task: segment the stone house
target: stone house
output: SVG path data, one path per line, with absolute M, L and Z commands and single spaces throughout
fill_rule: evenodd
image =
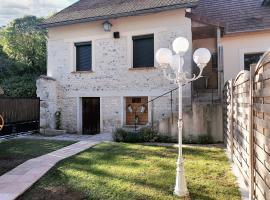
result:
M 126 127 L 133 126 L 135 122 L 142 126 L 151 125 L 158 127 L 161 132 L 176 136 L 177 93 L 172 91 L 177 87 L 164 78 L 162 72 L 158 67 L 153 55 L 158 49 L 164 47 L 171 48 L 171 43 L 176 37 L 183 36 L 190 40 L 191 48 L 185 56 L 185 70 L 191 73 L 196 71 L 192 59 L 192 52 L 200 47 L 209 48 L 213 56 L 204 73 L 205 78 L 185 86 L 183 95 L 185 107 L 184 122 L 185 120 L 184 133 L 186 139 L 209 133 L 217 141 L 222 141 L 222 118 L 221 93 L 224 81 L 233 76 L 243 67 L 243 63 L 248 62 L 247 50 L 253 50 L 249 53 L 255 54 L 255 49 L 262 51 L 268 46 L 270 34 L 266 31 L 270 26 L 268 1 L 249 0 L 244 2 L 236 0 L 228 1 L 222 0 L 97 0 L 81 0 L 46 20 L 42 26 L 48 29 L 48 53 L 47 76 L 42 76 L 37 81 L 37 93 L 41 100 L 41 126 L 45 128 L 55 128 L 56 112 L 61 111 L 61 128 L 69 132 L 86 133 L 111 131 L 118 127 Z M 263 20 L 263 25 L 259 26 L 256 20 Z M 253 13 L 249 14 L 249 9 L 256 7 Z M 254 55 L 248 58 L 256 60 L 258 56 Z M 232 16 L 231 11 L 241 13 L 241 17 L 236 13 Z M 258 13 L 263 14 L 262 18 L 256 17 Z M 256 18 L 252 22 L 247 19 Z M 248 44 L 251 39 L 255 43 Z

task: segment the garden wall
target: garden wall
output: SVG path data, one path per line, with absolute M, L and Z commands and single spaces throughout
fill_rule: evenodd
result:
M 241 71 L 235 79 L 227 82 L 224 87 L 223 96 L 223 129 L 227 148 L 232 160 L 238 167 L 246 183 L 249 187 L 250 193 L 250 199 L 265 200 L 270 200 L 270 52 L 266 52 L 258 64 L 251 66 L 251 71 Z

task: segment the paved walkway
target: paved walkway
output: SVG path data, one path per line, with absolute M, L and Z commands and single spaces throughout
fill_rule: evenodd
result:
M 54 140 L 69 141 L 87 141 L 92 140 L 92 138 L 102 137 L 103 134 L 95 135 L 88 135 L 70 134 L 65 134 L 57 136 L 46 136 L 31 134 L 33 135 L 22 135 L 16 138 L 34 139 Z
M 74 144 L 53 152 L 28 161 L 20 165 L 14 169 L 0 177 L 0 200 L 14 200 L 22 194 L 28 189 L 36 182 L 47 172 L 58 162 L 64 159 L 79 153 L 102 142 L 109 141 L 113 140 L 111 134 L 98 134 L 100 135 L 93 136 L 87 140 L 78 142 Z

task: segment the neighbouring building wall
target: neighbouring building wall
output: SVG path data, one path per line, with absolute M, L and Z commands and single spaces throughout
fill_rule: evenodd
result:
M 187 142 L 199 142 L 204 139 L 209 142 L 211 142 L 210 139 L 212 139 L 212 142 L 222 142 L 223 140 L 222 119 L 222 104 L 218 103 L 216 104 L 208 103 L 192 102 L 192 109 L 185 110 L 183 114 L 184 125 L 183 130 L 183 139 Z M 177 126 L 178 114 L 174 112 L 173 115 L 162 119 L 157 125 L 162 135 L 163 134 L 177 139 L 178 135 L 178 130 Z
M 203 72 L 203 77 L 193 83 L 194 85 L 194 89 L 218 89 L 218 84 L 217 65 L 213 67 L 213 57 L 206 67 Z M 201 39 L 193 40 L 193 49 L 194 51 L 199 48 L 208 48 L 212 55 L 216 53 L 217 53 L 217 39 L 215 38 L 207 38 L 205 39 Z M 195 67 L 194 65 L 195 72 L 198 72 L 199 70 L 196 65 Z
M 70 25 L 61 27 L 49 28 L 48 41 L 48 57 L 47 76 L 56 80 L 58 93 L 56 110 L 62 109 L 62 128 L 66 129 L 70 132 L 81 132 L 82 128 L 82 97 L 100 97 L 101 105 L 101 127 L 103 131 L 110 131 L 114 128 L 124 125 L 124 121 L 125 106 L 124 101 L 125 97 L 140 96 L 148 96 L 149 100 L 177 87 L 165 79 L 161 70 L 156 68 L 142 69 L 132 69 L 133 53 L 132 36 L 148 34 L 154 34 L 154 46 L 155 52 L 160 48 L 165 47 L 170 48 L 174 39 L 179 36 L 185 36 L 192 44 L 191 33 L 191 20 L 185 17 L 185 9 L 180 10 L 170 11 L 148 15 L 128 17 L 110 20 L 113 26 L 111 32 L 104 32 L 102 25 L 103 21 Z M 76 56 L 74 43 L 92 41 L 92 63 L 93 72 L 76 72 Z M 191 93 L 190 84 L 184 87 L 184 101 L 186 105 L 191 104 Z M 167 115 L 167 100 L 155 109 L 158 114 L 153 116 L 158 116 Z M 185 57 L 185 70 L 191 73 L 191 59 L 192 47 Z M 120 31 L 120 39 L 113 39 L 113 31 Z M 44 86 L 38 85 L 41 89 Z M 149 121 L 151 117 L 149 113 Z
M 221 41 L 223 46 L 224 52 L 224 82 L 235 77 L 238 73 L 239 71 L 244 70 L 244 55 L 247 53 L 254 53 L 265 52 L 270 49 L 270 31 L 265 31 L 263 32 L 249 33 L 245 33 L 236 35 L 236 34 L 228 36 L 223 37 Z

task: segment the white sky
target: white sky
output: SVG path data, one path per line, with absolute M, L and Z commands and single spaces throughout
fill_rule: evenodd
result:
M 68 6 L 77 1 L 78 0 L 0 0 L 0 26 L 4 26 L 5 25 L 9 22 L 16 18 L 25 16 L 26 15 L 35 15 L 41 17 L 41 16 L 45 17 L 50 15 Z

